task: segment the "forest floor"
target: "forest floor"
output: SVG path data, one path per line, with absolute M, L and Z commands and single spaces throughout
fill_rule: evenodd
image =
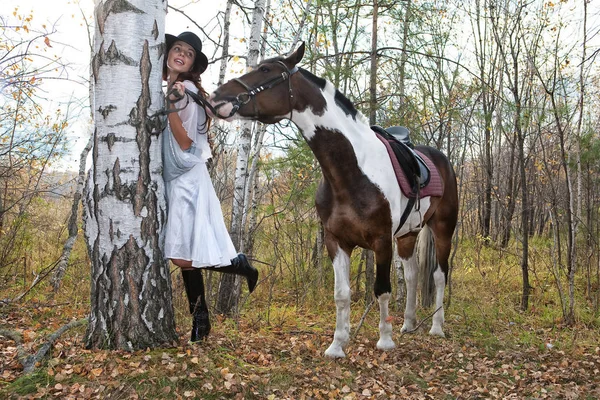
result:
M 213 330 L 208 340 L 196 345 L 187 344 L 189 317 L 178 316 L 179 342 L 171 347 L 133 352 L 86 350 L 83 341 L 85 326 L 69 330 L 58 338 L 48 356 L 29 374 L 24 374 L 15 341 L 0 335 L 0 398 L 131 399 L 457 399 L 600 399 L 600 350 L 597 330 L 581 326 L 566 328 L 541 328 L 499 319 L 488 323 L 486 331 L 471 329 L 457 309 L 451 308 L 447 311 L 446 339 L 428 337 L 426 324 L 415 334 L 401 335 L 402 312 L 394 312 L 394 338 L 397 348 L 384 352 L 376 350 L 378 313 L 375 306 L 346 350 L 347 358 L 331 360 L 322 355 L 332 340 L 334 325 L 334 312 L 332 308 L 322 315 L 294 310 L 292 315 L 268 326 L 242 314 L 238 325 L 230 319 L 213 319 Z M 23 337 L 22 354 L 32 355 L 46 342 L 47 336 L 70 320 L 64 317 L 85 318 L 85 307 L 74 310 L 70 304 L 37 304 L 29 302 L 26 308 L 15 306 L 0 306 L 0 327 L 18 331 Z M 360 319 L 360 309 L 352 317 L 354 331 Z

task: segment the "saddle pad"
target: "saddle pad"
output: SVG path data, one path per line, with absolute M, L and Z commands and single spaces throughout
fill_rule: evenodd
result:
M 430 179 L 427 185 L 419 191 L 420 198 L 429 196 L 440 197 L 443 195 L 443 188 L 441 178 L 435 164 L 425 155 L 417 150 L 414 151 L 420 155 L 427 165 L 430 171 Z M 379 135 L 375 135 L 380 139 L 385 146 L 393 166 L 396 177 L 401 190 L 406 197 L 416 197 L 417 194 L 412 192 L 409 182 L 396 157 L 388 141 Z

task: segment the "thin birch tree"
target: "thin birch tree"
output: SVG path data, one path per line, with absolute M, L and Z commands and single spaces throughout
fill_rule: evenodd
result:
M 248 182 L 248 165 L 254 122 L 245 120 L 242 124 L 238 138 L 236 168 L 234 184 L 234 193 L 230 233 L 234 244 L 239 251 L 244 251 L 244 230 L 245 224 L 244 217 L 246 213 L 244 208 Z M 237 308 L 241 286 L 239 277 L 231 274 L 222 274 L 217 303 L 217 312 L 230 316 Z M 256 0 L 254 10 L 252 14 L 252 22 L 249 43 L 249 52 L 246 67 L 250 69 L 256 65 L 260 51 L 260 42 L 262 26 L 264 17 L 266 0 Z

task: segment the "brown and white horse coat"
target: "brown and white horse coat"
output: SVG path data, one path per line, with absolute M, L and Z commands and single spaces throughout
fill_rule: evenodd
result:
M 443 197 L 425 197 L 417 200 L 404 224 L 398 229 L 401 216 L 408 204 L 408 199 L 401 191 L 385 146 L 377 137 L 362 114 L 328 81 L 296 67 L 305 50 L 303 45 L 288 58 L 278 58 L 265 61 L 251 72 L 219 87 L 209 99 L 213 113 L 226 119 L 251 119 L 273 124 L 285 118 L 296 124 L 321 166 L 323 179 L 316 196 L 316 208 L 324 226 L 326 246 L 334 267 L 335 279 L 334 295 L 337 311 L 334 340 L 324 354 L 333 357 L 345 357 L 344 348 L 350 339 L 350 256 L 355 246 L 374 250 L 377 265 L 374 291 L 380 307 L 380 338 L 376 347 L 385 350 L 394 348 L 388 307 L 391 293 L 390 268 L 392 260 L 392 239 L 397 240 L 399 254 L 403 261 L 407 286 L 407 298 L 402 332 L 412 331 L 416 325 L 417 266 L 414 255 L 415 241 L 418 233 L 426 222 L 431 228 L 435 238 L 438 263 L 434 276 L 436 287 L 436 308 L 430 334 L 444 336 L 442 328 L 444 320 L 443 298 L 448 268 L 450 245 L 457 218 L 457 202 L 456 181 L 452 167 L 444 155 L 435 149 L 417 145 L 418 150 L 433 161 L 440 173 L 444 187 Z M 263 85 L 280 75 L 284 77 L 266 89 Z

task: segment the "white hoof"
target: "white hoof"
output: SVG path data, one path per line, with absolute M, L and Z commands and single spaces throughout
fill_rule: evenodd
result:
M 381 350 L 385 351 L 394 349 L 396 346 L 393 340 L 387 339 L 380 339 L 377 343 L 376 347 L 380 350 Z
M 332 358 L 344 358 L 345 354 L 342 348 L 339 346 L 335 344 L 331 344 L 327 350 L 325 352 L 325 356 Z
M 404 322 L 404 323 L 401 329 L 401 333 L 415 333 L 415 325 L 411 323 Z
M 429 330 L 429 335 L 438 337 L 445 338 L 445 335 L 442 329 L 438 327 L 433 327 L 433 325 L 430 331 Z

